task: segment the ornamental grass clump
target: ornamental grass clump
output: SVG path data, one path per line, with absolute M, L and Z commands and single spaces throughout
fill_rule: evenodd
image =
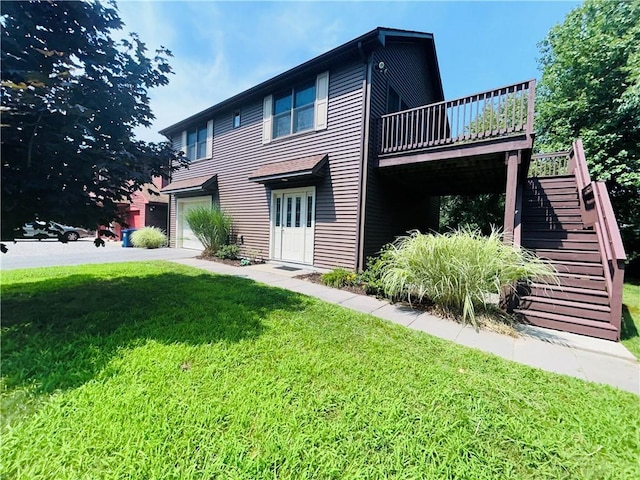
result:
M 156 227 L 150 226 L 135 231 L 131 233 L 131 237 L 130 239 L 133 246 L 139 248 L 153 249 L 163 247 L 167 245 L 167 236 L 162 230 Z
M 413 231 L 409 236 L 401 237 L 384 253 L 382 271 L 382 283 L 385 294 L 392 298 L 406 299 L 411 303 L 427 300 L 456 315 L 462 314 L 463 321 L 468 321 L 477 326 L 475 316 L 477 308 L 487 308 L 487 300 L 490 294 L 500 294 L 506 289 L 513 289 L 517 281 L 523 280 L 554 281 L 555 273 L 553 267 L 528 251 L 505 244 L 500 233 L 493 230 L 489 236 L 483 236 L 478 230 L 461 229 L 443 234 L 428 235 Z
M 196 237 L 204 246 L 203 256 L 213 256 L 222 246 L 227 244 L 232 225 L 232 218 L 217 205 L 209 207 L 196 207 L 188 211 L 185 216 L 185 220 Z

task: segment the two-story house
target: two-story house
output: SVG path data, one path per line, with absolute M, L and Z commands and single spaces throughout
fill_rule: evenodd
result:
M 408 230 L 438 228 L 440 195 L 505 192 L 504 230 L 507 241 L 530 248 L 555 264 L 561 278 L 558 290 L 527 284 L 516 310 L 524 321 L 543 326 L 614 339 L 619 338 L 622 279 L 621 269 L 624 253 L 604 184 L 591 182 L 579 140 L 570 153 L 533 157 L 534 81 L 528 81 L 445 102 L 433 36 L 428 33 L 378 28 L 160 131 L 191 160 L 189 168 L 177 171 L 162 193 L 169 194 L 169 228 L 171 247 L 202 248 L 184 220 L 184 213 L 195 206 L 217 203 L 233 217 L 233 229 L 243 250 L 276 261 L 328 268 L 364 269 L 366 257 Z
M 383 244 L 412 225 L 403 223 L 394 206 L 404 203 L 391 192 L 383 192 L 374 172 L 376 120 L 383 114 L 443 100 L 443 94 L 432 34 L 378 28 L 366 34 L 161 131 L 191 160 L 190 168 L 174 173 L 171 184 L 162 191 L 171 194 L 170 215 L 171 244 L 180 247 L 200 247 L 183 220 L 184 212 L 193 205 L 207 205 L 216 201 L 233 217 L 234 229 L 244 249 L 262 252 L 265 258 L 329 268 L 339 266 L 354 269 L 362 267 L 364 256 L 375 253 Z M 428 227 L 430 218 L 437 225 L 437 209 L 430 217 L 427 213 L 417 226 Z M 429 200 L 421 200 L 421 207 L 430 208 Z

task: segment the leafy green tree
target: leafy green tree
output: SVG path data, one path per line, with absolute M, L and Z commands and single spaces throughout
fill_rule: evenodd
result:
M 12 238 L 15 229 L 27 221 L 37 218 L 92 227 L 118 218 L 117 203 L 126 199 L 154 176 L 166 176 L 184 162 L 175 156 L 168 143 L 155 144 L 136 140 L 133 131 L 137 126 L 149 126 L 154 117 L 149 106 L 148 89 L 167 84 L 171 69 L 166 59 L 172 54 L 162 47 L 149 58 L 144 44 L 135 33 L 120 41 L 114 41 L 112 34 L 123 27 L 115 3 L 94 1 L 27 1 L 21 2 L 3 2 L 1 27 L 2 169 L 2 239 Z
M 461 228 L 468 228 L 472 230 L 478 229 L 484 235 L 488 235 L 496 229 L 502 228 L 504 221 L 504 194 L 482 194 L 470 196 L 468 195 L 452 196 L 445 196 L 441 197 L 440 217 L 440 231 L 445 232 Z
M 511 129 L 522 128 L 527 124 L 529 91 L 520 91 L 518 92 L 511 92 L 501 98 L 499 104 L 497 100 L 489 99 L 485 101 L 476 117 L 471 120 L 466 128 L 467 132 L 472 135 L 480 134 L 494 130 L 506 130 Z
M 490 235 L 493 230 L 502 228 L 504 222 L 505 194 L 487 193 L 489 194 L 450 196 L 441 196 L 440 217 L 440 231 L 445 232 L 461 228 L 477 229 L 484 235 Z M 528 112 L 528 92 L 517 92 L 502 98 L 499 103 L 495 100 L 484 103 L 475 117 L 465 127 L 465 133 L 475 135 L 494 130 L 504 130 L 517 127 L 522 123 L 526 123 Z
M 640 0 L 622 1 L 603 1 L 587 0 L 584 4 L 569 12 L 563 24 L 553 27 L 540 45 L 541 57 L 538 61 L 543 75 L 537 89 L 536 110 L 537 149 L 548 152 L 568 149 L 575 138 L 582 137 L 592 179 L 606 181 L 623 235 L 628 254 L 637 255 L 640 250 Z

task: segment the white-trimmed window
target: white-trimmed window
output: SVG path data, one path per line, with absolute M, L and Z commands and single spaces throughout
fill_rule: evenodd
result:
M 182 144 L 184 153 L 187 159 L 193 161 L 211 157 L 212 151 L 213 121 L 210 121 L 184 131 L 183 134 Z
M 328 88 L 329 76 L 328 72 L 324 72 L 315 78 L 269 96 L 265 97 L 263 107 L 263 143 L 270 143 L 272 139 L 283 137 L 310 130 L 321 130 L 327 128 L 327 122 Z
M 274 96 L 273 107 L 273 138 L 276 138 L 312 129 L 314 124 L 315 88 L 316 88 L 315 81 L 310 81 Z
M 241 126 L 241 113 L 237 111 L 238 112 L 234 112 L 232 121 L 233 125 L 233 129 L 238 128 Z

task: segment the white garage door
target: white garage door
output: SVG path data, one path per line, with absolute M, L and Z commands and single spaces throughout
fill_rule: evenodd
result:
M 183 248 L 199 250 L 203 250 L 204 248 L 201 242 L 195 237 L 188 224 L 184 219 L 185 214 L 191 209 L 202 206 L 206 207 L 210 207 L 212 203 L 212 198 L 208 196 L 206 197 L 195 197 L 177 200 L 177 245 L 179 248 Z

